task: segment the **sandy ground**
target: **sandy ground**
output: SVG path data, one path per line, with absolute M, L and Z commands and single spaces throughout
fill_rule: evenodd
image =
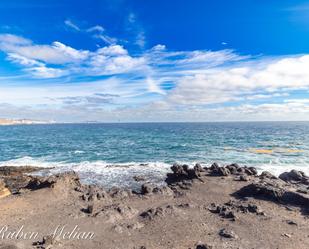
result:
M 309 249 L 309 222 L 306 214 L 300 211 L 305 207 L 277 203 L 273 201 L 254 198 L 240 198 L 234 195 L 240 188 L 261 180 L 256 176 L 251 176 L 245 181 L 236 181 L 234 175 L 222 176 L 211 176 L 203 172 L 198 179 L 180 181 L 182 184 L 175 183 L 166 188 L 155 190 L 144 187 L 143 194 L 139 194 L 115 189 L 108 192 L 94 187 L 82 186 L 74 175 L 61 178 L 49 186 L 36 189 L 21 189 L 18 194 L 11 195 L 0 199 L 0 248 L 31 248 L 124 249 L 167 249 L 212 248 L 277 249 Z M 217 205 L 221 209 L 228 208 L 227 212 L 216 212 Z M 248 211 L 247 207 L 256 207 L 253 211 Z M 18 229 L 20 229 L 19 238 L 16 234 Z

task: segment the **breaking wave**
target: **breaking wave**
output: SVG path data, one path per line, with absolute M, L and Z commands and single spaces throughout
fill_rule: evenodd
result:
M 95 161 L 69 162 L 58 162 L 52 161 L 47 158 L 41 158 L 23 157 L 21 158 L 0 162 L 0 166 L 33 166 L 45 168 L 50 168 L 52 169 L 44 170 L 38 174 L 42 175 L 46 175 L 64 172 L 73 170 L 79 174 L 82 181 L 91 184 L 96 184 L 108 187 L 118 186 L 123 187 L 133 187 L 141 184 L 134 181 L 133 176 L 141 176 L 144 178 L 144 182 L 150 182 L 158 184 L 163 184 L 166 175 L 170 170 L 171 164 L 163 162 L 138 162 L 116 163 L 112 163 L 99 160 Z M 266 170 L 277 176 L 281 173 L 287 171 L 294 169 L 303 171 L 309 176 L 309 166 L 306 161 L 295 164 L 287 164 L 278 160 L 267 163 L 263 163 L 256 165 L 246 164 L 249 166 L 255 166 L 260 173 Z M 179 162 L 182 163 L 186 163 L 192 167 L 196 162 Z M 212 162 L 207 163 L 202 163 L 203 166 L 209 166 Z

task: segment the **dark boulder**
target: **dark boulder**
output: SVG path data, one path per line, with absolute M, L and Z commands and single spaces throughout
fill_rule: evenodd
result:
M 50 247 L 56 243 L 56 242 L 55 238 L 51 235 L 47 235 L 49 236 L 44 236 L 42 240 L 43 241 L 38 241 L 31 244 L 34 246 L 38 246 L 35 248 L 52 248 Z
M 258 173 L 257 169 L 254 167 L 250 167 L 247 169 L 249 169 L 252 175 L 257 175 Z
M 170 184 L 183 181 L 185 180 L 189 180 L 198 179 L 201 175 L 200 169 L 198 168 L 189 168 L 189 166 L 188 165 L 184 165 L 174 164 L 171 168 L 171 169 L 173 173 L 168 173 L 165 182 L 168 184 Z
M 244 168 L 244 172 L 248 175 L 257 175 L 258 172 L 257 171 L 254 167 L 246 167 L 246 165 Z
M 244 167 L 240 167 L 237 169 L 237 173 L 240 174 L 246 174 L 246 171 Z
M 229 166 L 237 168 L 237 169 L 241 167 L 236 163 L 233 163 L 229 165 Z
M 25 188 L 32 190 L 37 190 L 43 188 L 54 188 L 59 187 L 60 189 L 71 188 L 75 189 L 76 187 L 80 187 L 81 185 L 79 178 L 79 176 L 73 171 L 69 171 L 71 172 L 66 172 L 54 175 L 47 177 L 32 177 L 31 179 Z
M 196 163 L 194 167 L 194 170 L 197 172 L 202 172 L 206 170 L 200 165 L 202 164 Z
M 197 244 L 195 249 L 211 249 L 214 247 L 212 246 L 207 244 L 201 243 L 199 243 Z
M 29 166 L 22 166 L 18 167 L 10 166 L 4 166 L 0 167 L 0 177 L 5 184 L 8 189 L 14 194 L 19 193 L 21 189 L 26 189 L 30 182 L 39 177 L 32 176 L 28 175 L 30 173 L 42 170 L 46 170 L 46 168 L 37 167 Z
M 220 167 L 217 163 L 213 163 L 209 169 L 210 171 L 210 175 L 215 176 L 227 176 L 231 174 L 230 169 L 229 171 L 228 167 Z
M 237 174 L 237 169 L 240 167 L 238 165 L 236 166 L 233 164 L 229 165 L 226 166 L 226 167 L 231 173 L 232 174 Z
M 246 186 L 240 189 L 240 190 L 236 193 L 242 197 L 257 197 L 264 198 L 268 200 L 276 201 L 280 202 L 285 192 L 286 191 L 282 188 L 271 183 L 263 182 L 259 182 L 257 183 L 253 183 Z
M 250 180 L 248 176 L 246 175 L 240 175 L 239 177 L 239 181 L 249 181 Z
M 210 175 L 215 176 L 219 176 L 238 175 L 247 175 L 251 176 L 257 175 L 258 172 L 257 172 L 256 168 L 252 167 L 246 167 L 248 166 L 241 167 L 237 164 L 236 163 L 232 164 L 230 164 L 224 167 L 220 167 L 217 163 L 213 163 L 209 169 L 208 170 L 210 171 Z
M 220 236 L 225 238 L 234 239 L 238 238 L 238 237 L 233 230 L 225 229 L 221 229 L 219 232 L 219 234 Z
M 267 171 L 263 171 L 260 176 L 260 179 L 277 179 L 277 177 L 272 174 L 271 173 Z
M 231 172 L 229 171 L 230 170 L 224 167 L 219 167 L 218 172 L 217 170 L 217 175 L 220 176 L 227 176 L 231 174 Z
M 309 196 L 301 193 L 297 193 L 296 189 L 290 188 L 286 186 L 279 181 L 271 180 L 273 181 L 262 181 L 250 184 L 242 188 L 234 194 L 237 196 L 242 197 L 253 197 L 258 199 L 262 199 L 276 202 L 291 205 L 299 206 L 303 208 L 306 213 L 309 208 Z
M 220 167 L 218 163 L 214 162 L 216 163 L 213 163 L 209 169 L 213 171 L 214 170 L 216 170 Z
M 175 210 L 175 207 L 171 205 L 166 205 L 168 206 L 164 206 L 148 209 L 148 210 L 141 213 L 140 216 L 141 217 L 144 219 L 149 220 L 153 220 L 157 218 L 161 217 L 161 218 L 167 215 L 171 215 Z
M 89 204 L 86 208 L 81 209 L 81 211 L 90 215 L 94 213 L 95 211 L 96 205 L 93 203 Z
M 260 209 L 257 205 L 250 203 L 249 204 L 240 202 L 232 201 L 230 201 L 222 205 L 217 205 L 213 203 L 208 207 L 208 210 L 213 213 L 218 214 L 220 217 L 230 219 L 233 221 L 235 221 L 237 217 L 236 213 L 253 213 L 257 215 L 264 215 L 264 212 L 260 210 Z
M 295 170 L 291 170 L 290 172 L 285 172 L 279 175 L 279 178 L 284 181 L 294 183 L 300 183 L 304 184 L 309 185 L 309 177 L 304 174 L 304 172 Z
M 13 166 L 1 166 L 0 169 L 0 176 L 18 176 L 24 174 L 30 173 L 46 169 L 48 168 L 37 167 L 29 166 L 21 166 L 17 167 Z

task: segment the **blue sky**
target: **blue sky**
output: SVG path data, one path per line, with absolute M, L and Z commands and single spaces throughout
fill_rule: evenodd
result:
M 73 1 L 69 0 L 37 1 L 9 0 L 0 2 L 0 117 L 11 118 L 27 118 L 70 122 L 93 121 L 111 122 L 118 121 L 128 122 L 141 121 L 209 121 L 265 120 L 309 120 L 309 1 L 226 1 L 180 0 L 176 1 L 104 0 Z

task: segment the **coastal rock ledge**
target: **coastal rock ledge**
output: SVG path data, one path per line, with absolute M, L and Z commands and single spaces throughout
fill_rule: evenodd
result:
M 81 249 L 85 248 L 154 249 L 239 248 L 256 248 L 305 249 L 309 248 L 309 228 L 308 224 L 309 190 L 308 177 L 302 172 L 294 170 L 284 173 L 277 177 L 268 172 L 258 173 L 255 168 L 232 164 L 224 166 L 214 163 L 207 168 L 197 163 L 193 168 L 186 165 L 174 164 L 166 177 L 164 184 L 159 186 L 144 182 L 140 191 L 117 188 L 105 189 L 99 186 L 82 184 L 76 172 L 67 172 L 46 177 L 30 175 L 31 173 L 41 169 L 25 167 L 18 168 L 0 167 L 0 215 L 8 226 L 7 230 L 20 228 L 39 233 L 38 237 L 29 240 L 13 239 L 3 239 L 0 244 L 0 248 L 56 248 Z M 64 239 L 65 234 L 78 234 L 92 232 L 96 235 L 90 240 Z M 54 230 L 62 224 L 67 224 L 57 231 L 56 238 L 52 236 Z M 43 238 L 51 238 L 52 243 L 45 243 Z M 4 237 L 9 235 L 3 232 Z

